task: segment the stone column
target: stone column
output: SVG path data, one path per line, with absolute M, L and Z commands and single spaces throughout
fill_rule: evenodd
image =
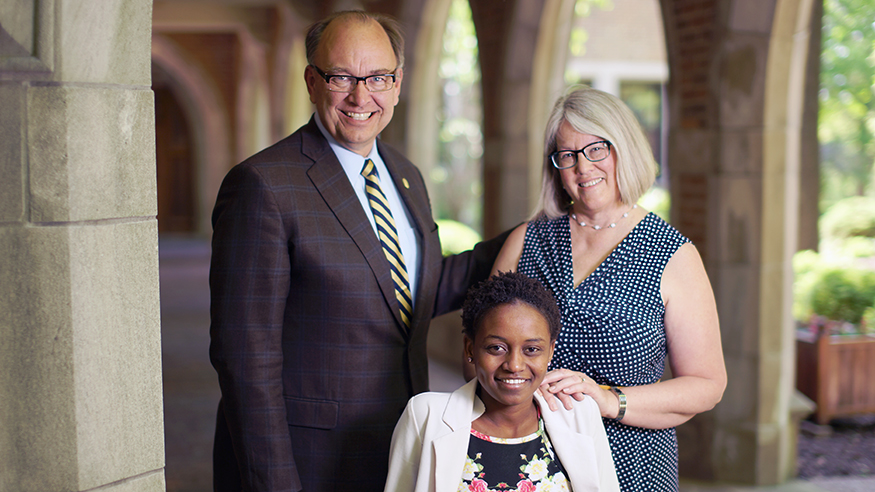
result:
M 805 74 L 812 0 L 733 1 L 662 0 L 672 62 L 670 93 L 671 108 L 670 155 L 673 224 L 694 241 L 703 257 L 716 296 L 729 383 L 720 405 L 678 428 L 682 475 L 708 480 L 765 485 L 781 484 L 794 476 L 798 422 L 811 408 L 794 390 L 795 341 L 791 315 L 792 291 L 792 259 L 799 233 L 800 145 Z
M 151 0 L 105 0 L 100 2 L 20 0 L 0 6 L 0 252 L 0 441 L 0 491 L 78 491 L 95 489 L 164 491 L 164 468 L 153 101 L 150 83 Z
M 538 43 L 538 31 L 547 1 L 471 2 L 472 15 L 478 38 L 482 79 L 484 151 L 483 160 L 483 188 L 484 192 L 483 225 L 483 237 L 491 237 L 517 225 L 531 213 L 530 186 L 540 190 L 540 181 L 530 183 L 530 168 L 533 164 L 529 162 L 530 118 L 541 118 L 543 108 L 538 108 L 538 115 L 530 105 L 536 98 L 532 97 L 533 70 L 536 65 L 535 54 Z
M 817 128 L 819 105 L 818 97 L 820 78 L 820 60 L 822 37 L 823 0 L 811 1 L 812 6 L 809 36 L 808 58 L 806 65 L 802 126 L 800 166 L 799 225 L 798 249 L 818 249 L 819 236 L 818 223 L 819 216 L 820 166 L 820 149 Z

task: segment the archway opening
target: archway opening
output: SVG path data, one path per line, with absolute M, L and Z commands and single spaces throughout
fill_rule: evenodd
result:
M 155 99 L 156 155 L 157 175 L 158 221 L 159 233 L 190 233 L 196 231 L 195 177 L 192 136 L 190 122 L 173 89 L 171 77 L 159 65 L 152 63 L 152 87 Z
M 481 82 L 477 39 L 471 11 L 467 0 L 451 0 L 442 45 L 440 61 L 437 75 L 440 81 L 440 104 L 438 112 L 437 158 L 427 177 L 432 184 L 434 211 L 438 219 L 459 222 L 478 232 L 482 231 L 482 162 L 483 148 Z
M 862 442 L 875 435 L 870 421 L 875 409 L 875 364 L 869 364 L 875 351 L 871 336 L 875 331 L 875 124 L 875 94 L 872 89 L 875 66 L 875 4 L 853 0 L 827 0 L 815 5 L 815 15 L 822 7 L 822 17 L 811 24 L 815 30 L 820 24 L 820 42 L 814 41 L 811 46 L 814 62 L 819 55 L 819 83 L 816 100 L 807 101 L 817 108 L 817 151 L 812 145 L 810 154 L 819 156 L 818 162 L 810 168 L 803 168 L 817 184 L 803 190 L 802 198 L 813 211 L 810 221 L 817 224 L 813 240 L 800 243 L 800 250 L 793 257 L 794 283 L 793 314 L 797 330 L 797 388 L 816 403 L 816 412 L 811 418 L 823 426 L 814 429 L 830 436 L 824 438 L 801 434 L 797 465 L 800 479 L 870 472 L 875 465 L 869 458 L 847 459 L 846 455 L 859 454 L 855 446 L 847 444 L 849 435 Z M 843 450 L 841 456 L 831 451 L 839 448 Z

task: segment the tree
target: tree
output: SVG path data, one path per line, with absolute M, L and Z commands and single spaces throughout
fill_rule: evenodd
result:
M 821 159 L 822 181 L 821 185 L 822 209 L 841 198 L 853 195 L 875 195 L 873 164 L 875 157 L 875 54 L 875 3 L 870 0 L 824 0 L 823 43 L 821 57 L 820 104 L 818 131 L 821 144 Z
M 433 204 L 437 218 L 459 221 L 476 230 L 481 230 L 482 202 L 482 156 L 483 152 L 482 111 L 480 88 L 481 76 L 478 55 L 478 42 L 468 0 L 453 0 L 450 7 L 443 43 L 439 71 L 442 105 L 437 117 L 440 122 L 439 134 L 438 161 L 428 176 L 434 185 Z

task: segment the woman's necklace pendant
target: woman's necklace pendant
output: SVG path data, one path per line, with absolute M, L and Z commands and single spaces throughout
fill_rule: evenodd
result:
M 584 221 L 578 221 L 576 214 L 572 213 L 570 217 L 582 227 L 587 227 L 588 225 Z M 622 216 L 618 221 L 628 217 L 631 211 L 637 208 L 637 204 L 635 204 L 629 211 L 625 212 Z M 613 222 L 608 225 L 604 227 L 608 229 L 617 227 L 617 222 Z M 597 231 L 604 229 L 599 225 L 589 225 L 592 228 Z

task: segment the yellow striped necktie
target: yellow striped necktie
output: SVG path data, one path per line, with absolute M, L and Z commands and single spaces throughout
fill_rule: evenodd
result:
M 398 239 L 397 230 L 387 199 L 380 186 L 380 181 L 376 167 L 371 159 L 367 159 L 361 172 L 365 179 L 365 190 L 377 229 L 377 234 L 382 244 L 384 253 L 389 263 L 394 284 L 396 297 L 399 303 L 401 319 L 409 329 L 412 316 L 412 301 L 406 267 Z

